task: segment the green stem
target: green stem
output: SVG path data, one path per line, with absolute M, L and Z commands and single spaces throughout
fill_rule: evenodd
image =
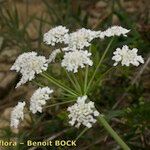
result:
M 93 88 L 96 88 L 96 86 L 95 85 L 98 85 L 99 83 L 110 71 L 112 71 L 115 67 L 112 67 L 106 71 L 106 72 L 100 75 L 99 79 L 97 81 L 95 81 L 94 85 L 92 85 L 92 90 L 93 90 Z M 95 89 L 94 90 L 95 90 Z
M 82 89 L 78 81 L 77 77 L 73 74 L 72 74 L 74 81 L 79 90 L 81 95 L 82 95 Z
M 86 95 L 86 92 L 88 83 L 88 79 L 89 67 L 90 66 L 86 65 L 85 73 L 84 86 L 84 95 Z M 91 53 L 92 46 L 89 47 L 89 52 Z
M 99 115 L 97 119 L 99 123 L 99 124 L 104 126 L 104 127 L 108 132 L 115 140 L 120 146 L 123 150 L 130 150 L 130 148 L 128 146 L 118 135 L 111 127 L 106 120 L 105 121 L 104 115 L 100 115 L 100 117 Z
M 68 78 L 74 87 L 76 91 L 77 90 L 78 92 L 79 89 L 69 74 L 65 69 L 65 72 Z
M 85 129 L 77 136 L 75 140 L 77 141 L 89 128 L 85 127 L 87 128 L 83 128 Z
M 40 87 L 44 87 L 45 86 L 40 83 L 33 80 L 32 82 Z
M 47 108 L 59 105 L 61 105 L 69 103 L 76 101 L 77 100 L 72 100 L 70 101 L 60 102 L 58 103 L 46 106 L 43 108 Z
M 67 87 L 65 86 L 57 80 L 52 77 L 49 75 L 42 73 L 41 75 L 45 78 L 47 79 L 52 83 L 56 85 L 62 89 L 75 96 L 78 96 L 78 94 Z
M 87 92 L 88 92 L 89 87 L 90 89 L 91 83 L 92 83 L 99 68 L 106 55 L 106 54 L 108 51 L 114 39 L 113 37 L 107 46 L 98 64 L 91 78 L 87 87 L 86 93 Z
M 88 68 L 90 67 L 86 66 L 85 74 L 84 87 L 84 96 L 86 93 L 87 84 L 88 78 Z

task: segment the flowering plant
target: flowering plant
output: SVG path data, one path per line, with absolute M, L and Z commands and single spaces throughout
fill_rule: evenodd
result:
M 92 87 L 98 81 L 95 81 L 95 77 L 99 72 L 99 70 L 110 47 L 113 41 L 115 36 L 122 36 L 126 37 L 128 32 L 131 31 L 119 26 L 115 26 L 111 27 L 104 31 L 94 31 L 84 28 L 80 29 L 73 33 L 69 33 L 69 29 L 63 26 L 58 26 L 48 31 L 44 36 L 43 40 L 45 44 L 52 46 L 58 46 L 58 48 L 52 51 L 49 58 L 43 56 L 39 56 L 36 52 L 28 52 L 20 55 L 15 62 L 11 69 L 21 73 L 22 75 L 21 79 L 16 87 L 18 87 L 25 83 L 34 79 L 36 75 L 38 75 L 47 80 L 52 84 L 57 87 L 62 89 L 62 93 L 71 100 L 69 100 L 53 104 L 53 106 L 70 103 L 75 103 L 67 108 L 69 123 L 72 126 L 79 128 L 81 125 L 86 127 L 83 133 L 89 128 L 97 121 L 103 126 L 123 149 L 130 149 L 125 143 L 111 127 L 106 120 L 102 112 L 99 111 L 92 100 L 90 100 L 89 94 Z M 137 48 L 130 49 L 126 44 L 121 48 L 117 48 L 113 53 L 112 61 L 114 61 L 113 67 L 116 67 L 120 62 L 122 66 L 131 66 L 129 65 L 139 66 L 140 63 L 144 63 L 144 60 L 141 56 L 137 54 L 138 50 Z M 34 114 L 38 112 L 42 113 L 45 106 L 48 101 L 53 98 L 52 94 L 56 92 L 50 86 L 46 86 L 40 83 L 37 83 L 40 87 L 35 91 L 31 97 L 29 107 L 29 111 Z M 99 60 L 98 64 L 95 64 L 91 57 L 95 57 L 94 53 L 91 48 L 93 40 L 103 40 L 106 38 L 111 38 L 111 39 L 105 50 Z M 59 59 L 61 68 L 61 70 L 65 72 L 69 82 L 69 85 L 64 84 L 64 82 L 57 79 L 47 72 L 46 71 L 50 68 L 50 64 L 52 65 L 56 63 Z M 24 112 L 25 102 L 20 102 L 14 108 L 11 115 L 11 127 L 18 128 L 20 119 L 23 120 L 24 118 L 23 110 Z M 46 108 L 48 108 L 52 105 L 47 105 Z M 94 68 L 91 70 L 89 69 Z

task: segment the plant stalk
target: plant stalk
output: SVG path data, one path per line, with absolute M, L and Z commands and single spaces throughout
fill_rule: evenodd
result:
M 85 127 L 87 128 L 83 128 L 85 129 L 77 136 L 75 140 L 77 141 L 89 128 Z
M 77 90 L 78 92 L 79 89 L 71 77 L 68 72 L 64 69 L 67 76 L 73 86 L 74 86 L 75 90 Z
M 108 132 L 120 146 L 123 150 L 131 150 L 128 146 L 119 136 L 111 127 L 106 120 L 105 121 L 104 115 L 99 115 L 97 118 L 98 121 L 100 125 L 103 125 L 104 127 Z
M 99 68 L 107 53 L 114 39 L 113 37 L 107 46 L 98 64 L 91 78 L 87 87 L 86 92 L 87 93 L 92 83 Z
M 47 108 L 55 106 L 61 105 L 73 102 L 77 101 L 75 100 L 71 100 L 69 101 L 61 102 L 49 105 L 44 107 L 45 108 Z
M 66 91 L 71 94 L 75 96 L 78 96 L 78 94 L 71 89 L 69 89 L 69 88 L 65 86 L 57 80 L 52 77 L 49 75 L 42 73 L 41 75 L 45 78 L 49 80 L 49 81 L 55 85 L 56 85 L 65 91 Z

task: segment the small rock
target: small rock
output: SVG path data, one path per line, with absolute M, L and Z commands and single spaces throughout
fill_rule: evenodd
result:
M 96 3 L 96 7 L 101 8 L 103 8 L 107 6 L 107 3 L 103 1 L 100 1 Z
M 1 72 L 0 73 L 0 83 L 2 81 L 5 76 L 5 73 Z
M 8 108 L 6 108 L 1 115 L 1 117 L 7 119 L 5 120 L 9 120 L 11 111 L 12 111 L 12 108 L 10 107 Z
M 112 20 L 112 24 L 119 24 L 119 22 L 120 22 L 118 17 L 116 16 L 118 15 L 113 14 Z
M 1 121 L 0 125 L 0 129 L 5 128 L 9 126 L 9 122 L 4 119 L 0 119 L 0 123 Z
M 0 50 L 1 50 L 3 42 L 3 37 L 0 37 Z
M 0 82 L 0 98 L 7 94 L 9 92 L 8 88 L 9 90 L 10 86 L 12 86 L 15 80 L 16 76 L 16 74 L 11 72 L 9 73 L 8 73 L 4 79 Z
M 15 49 L 10 49 L 6 48 L 1 52 L 0 57 L 0 62 L 14 62 L 14 61 L 18 55 L 19 55 L 20 51 L 14 48 Z
M 0 72 L 8 72 L 10 69 L 12 65 L 10 64 L 4 63 L 0 63 Z

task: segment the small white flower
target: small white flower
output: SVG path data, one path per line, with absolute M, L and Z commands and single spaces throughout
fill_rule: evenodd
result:
M 121 50 L 121 48 L 117 48 L 115 52 L 113 53 L 114 55 L 112 58 L 112 60 L 115 60 L 114 66 L 116 66 L 120 61 L 123 67 L 124 66 L 129 66 L 131 64 L 135 66 L 139 66 L 140 63 L 144 64 L 142 63 L 144 63 L 144 59 L 141 57 L 143 56 L 137 55 L 138 49 L 136 48 L 131 49 L 133 50 L 129 49 L 130 48 L 126 45 L 125 44 L 122 48 Z
M 69 48 L 75 50 L 73 49 L 77 50 L 76 49 L 80 50 L 78 49 L 84 49 L 82 48 L 87 47 L 91 45 L 91 43 L 90 43 L 93 39 L 97 38 L 99 32 L 88 30 L 90 29 L 87 29 L 83 28 L 79 30 L 70 34 L 65 37 L 65 40 L 68 45 Z
M 58 26 L 54 28 L 53 28 L 46 33 L 44 35 L 43 40 L 46 44 L 50 45 L 55 46 L 56 43 L 61 43 L 65 42 L 64 36 L 68 35 L 68 31 L 70 30 L 66 29 L 66 27 L 62 26 Z
M 106 35 L 105 36 L 105 31 L 103 32 L 104 31 L 99 31 L 98 36 L 100 39 L 104 39 Z
M 37 53 L 35 52 L 26 52 L 28 53 L 24 53 L 19 56 L 11 68 L 11 70 L 16 70 L 16 72 L 20 72 L 22 75 L 22 77 L 20 81 L 17 85 L 16 87 L 17 87 L 27 82 L 28 81 L 30 81 L 35 78 L 35 74 L 38 74 L 42 72 L 42 71 L 46 71 L 48 66 L 48 64 L 46 58 L 43 56 L 37 56 Z
M 113 26 L 107 29 L 107 30 L 100 33 L 100 37 L 104 37 L 107 36 L 105 37 L 119 36 L 123 35 L 124 36 L 128 36 L 126 34 L 131 30 L 128 30 L 120 26 Z
M 59 49 L 57 49 L 53 51 L 49 57 L 48 62 L 49 63 L 54 62 L 57 55 L 57 54 L 61 53 L 61 50 Z
M 89 53 L 89 52 L 85 50 L 86 51 L 82 50 L 77 50 L 70 52 L 66 52 L 64 56 L 64 59 L 62 61 L 61 66 L 66 68 L 69 71 L 73 71 L 74 73 L 78 72 L 78 68 L 80 67 L 83 68 L 87 65 L 92 66 L 93 64 L 92 60 L 90 60 L 91 53 Z
M 69 119 L 72 119 L 68 122 L 73 126 L 75 125 L 75 127 L 79 128 L 81 124 L 89 128 L 91 128 L 93 123 L 97 122 L 95 121 L 97 120 L 93 117 L 95 117 L 99 115 L 99 112 L 95 109 L 94 102 L 90 101 L 86 103 L 87 97 L 88 96 L 84 96 L 82 97 L 78 97 L 77 102 L 73 105 L 69 107 L 68 106 L 67 112 L 68 110 L 70 114 L 68 115 Z
M 24 118 L 24 112 L 23 111 L 25 106 L 25 102 L 18 102 L 18 103 L 13 109 L 11 113 L 11 121 L 10 126 L 16 128 L 18 128 L 18 126 L 21 118 L 22 121 Z
M 42 106 L 46 104 L 46 101 L 50 99 L 50 96 L 52 92 L 53 94 L 53 90 L 48 87 L 41 88 L 41 87 L 37 89 L 33 94 L 30 100 L 30 111 L 34 114 L 38 112 L 42 113 Z

